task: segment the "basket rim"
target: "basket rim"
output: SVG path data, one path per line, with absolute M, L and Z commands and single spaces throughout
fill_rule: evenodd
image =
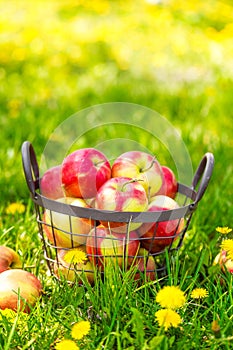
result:
M 166 210 L 150 212 L 129 212 L 109 211 L 90 208 L 83 208 L 49 199 L 43 196 L 39 192 L 40 174 L 35 152 L 33 146 L 29 141 L 25 141 L 22 145 L 21 149 L 22 157 L 22 161 L 25 177 L 30 193 L 31 198 L 36 206 L 40 206 L 47 209 L 72 216 L 78 216 L 81 218 L 87 218 L 102 221 L 111 221 L 128 223 L 135 222 L 147 222 L 164 221 L 181 218 L 187 216 L 191 217 L 208 186 L 212 173 L 214 165 L 214 158 L 213 154 L 208 152 L 203 156 L 195 173 L 190 187 L 178 182 L 178 191 L 176 192 L 183 194 L 185 198 L 183 206 L 170 210 Z M 188 199 L 193 201 L 187 205 Z
M 197 194 L 195 190 L 183 184 L 178 183 L 178 193 L 186 196 L 186 200 L 191 198 L 192 203 L 178 207 L 178 208 L 154 211 L 153 212 L 145 211 L 141 212 L 129 211 L 114 211 L 102 210 L 93 208 L 81 207 L 65 203 L 60 202 L 56 200 L 50 199 L 44 196 L 36 191 L 35 195 L 31 195 L 32 200 L 36 205 L 48 210 L 71 216 L 90 219 L 98 221 L 108 221 L 129 223 L 133 222 L 138 223 L 142 222 L 147 223 L 173 220 L 182 218 L 190 214 L 194 211 L 196 207 L 194 204 L 195 199 Z

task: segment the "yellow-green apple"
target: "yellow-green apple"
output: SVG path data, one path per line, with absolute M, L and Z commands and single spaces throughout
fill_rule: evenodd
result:
M 162 221 L 153 223 L 144 223 L 139 227 L 138 231 L 140 238 L 141 245 L 152 253 L 158 252 L 162 250 L 173 242 L 177 238 L 179 233 L 183 230 L 184 226 L 184 219 L 182 218 L 180 219 L 175 219 L 166 221 Z M 171 210 L 175 209 L 179 207 L 178 203 L 173 199 L 167 196 L 162 195 L 158 195 L 153 198 L 148 207 L 148 212 Z
M 139 212 L 146 211 L 148 206 L 148 200 L 146 192 L 144 188 L 141 183 L 130 178 L 124 177 L 116 177 L 110 179 L 101 187 L 97 193 L 95 203 L 96 208 L 103 210 L 124 212 L 126 211 Z M 126 232 L 127 227 L 126 223 L 118 222 L 110 222 L 100 221 L 104 226 L 112 228 L 115 232 L 122 233 Z M 134 230 L 142 224 L 134 222 L 135 223 L 130 223 L 129 228 L 130 231 Z
M 40 297 L 42 291 L 42 287 L 41 283 L 37 277 L 33 274 L 24 270 L 20 269 L 13 269 L 4 271 L 0 275 L 0 309 L 11 309 L 15 311 L 20 310 L 29 313 L 39 297 Z
M 88 258 L 86 251 L 84 246 L 79 246 L 78 248 L 68 249 L 62 249 L 58 250 L 57 261 L 54 266 L 54 271 L 58 278 L 64 277 L 71 282 L 78 281 L 79 284 L 82 284 L 82 279 L 79 277 L 84 273 L 90 284 L 94 284 L 94 269 L 93 265 Z
M 156 276 L 156 264 L 153 256 L 149 254 L 149 252 L 145 249 L 140 247 L 137 257 L 136 257 L 134 265 L 136 265 L 138 272 L 135 273 L 134 279 L 138 281 L 151 281 L 155 280 Z
M 82 218 L 75 216 L 68 216 L 68 215 L 46 209 L 44 213 L 43 219 L 44 223 L 43 225 L 44 231 L 48 239 L 51 243 L 57 247 L 62 248 L 72 248 L 81 245 L 85 244 L 87 235 L 91 229 L 93 225 L 93 221 L 88 218 Z M 56 200 L 60 202 L 80 207 L 88 208 L 88 206 L 84 200 L 80 198 L 64 197 Z
M 95 208 L 95 197 L 93 198 L 89 198 L 85 199 L 85 201 L 89 207 L 94 208 Z
M 108 160 L 104 154 L 98 150 L 93 148 L 85 148 L 74 151 L 70 154 L 63 160 L 62 165 L 62 183 L 66 196 L 72 197 L 87 198 L 94 198 L 98 190 L 111 176 L 111 168 L 110 164 Z
M 225 250 L 221 250 L 220 253 L 218 253 L 214 260 L 213 265 L 219 265 L 221 268 L 223 272 L 227 271 L 233 274 L 233 260 L 227 256 L 227 252 Z
M 125 233 L 116 233 L 103 225 L 99 225 L 91 230 L 87 238 L 86 245 L 86 251 L 91 262 L 96 266 L 103 268 L 110 261 L 122 268 L 130 265 L 136 256 L 140 246 L 138 234 L 134 231 L 129 232 L 128 235 Z
M 11 269 L 20 268 L 22 267 L 22 263 L 18 253 L 9 247 L 5 246 L 0 246 L 0 273 L 6 270 Z
M 151 154 L 140 151 L 129 151 L 119 156 L 114 162 L 112 166 L 112 177 L 125 177 L 134 178 L 141 181 L 141 183 L 144 187 L 148 196 L 150 197 L 155 195 L 160 189 L 162 185 L 163 177 L 163 173 L 160 165 L 156 157 L 151 155 Z
M 64 196 L 61 179 L 61 165 L 60 165 L 49 168 L 46 172 L 45 172 L 40 180 L 40 190 L 42 195 L 48 198 L 52 199 L 56 199 L 60 198 Z
M 163 182 L 161 187 L 157 195 L 165 195 L 173 199 L 175 198 L 177 193 L 178 187 L 178 185 L 176 177 L 173 171 L 169 167 L 165 166 L 161 166 L 163 173 Z

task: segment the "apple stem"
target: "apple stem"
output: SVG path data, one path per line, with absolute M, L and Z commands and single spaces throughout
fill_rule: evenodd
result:
M 145 172 L 152 168 L 153 164 L 156 163 L 156 156 L 154 156 L 152 160 L 150 165 L 146 168 L 145 169 L 141 169 L 141 172 Z
M 98 162 L 93 165 L 98 166 L 100 165 L 98 164 L 101 164 L 105 162 L 105 160 L 102 160 Z
M 151 186 L 149 186 L 148 189 L 148 202 L 150 202 L 151 196 Z
M 124 191 L 124 187 L 129 184 L 132 183 L 141 181 L 145 181 L 143 179 L 139 179 L 133 178 L 132 179 L 126 182 L 122 185 L 121 191 L 123 192 Z

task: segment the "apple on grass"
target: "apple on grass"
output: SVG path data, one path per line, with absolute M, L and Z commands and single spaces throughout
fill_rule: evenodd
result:
M 12 269 L 4 271 L 0 275 L 0 309 L 11 309 L 15 311 L 19 310 L 24 312 L 29 313 L 42 293 L 42 287 L 41 283 L 37 277 L 33 274 L 24 270 L 20 269 Z
M 95 197 L 98 190 L 111 176 L 111 168 L 110 164 L 108 160 L 104 154 L 98 150 L 93 148 L 84 148 L 75 151 L 67 156 L 63 161 L 62 166 L 62 185 L 66 196 L 71 197 L 77 197 L 86 199 Z
M 221 250 L 220 253 L 218 253 L 214 260 L 213 265 L 219 265 L 223 272 L 229 271 L 232 275 L 233 273 L 233 260 L 231 259 L 227 256 L 227 252 L 225 250 Z
M 95 204 L 96 209 L 112 211 L 116 211 L 125 212 L 125 211 L 140 212 L 147 210 L 148 204 L 148 200 L 146 192 L 144 188 L 141 183 L 133 179 L 126 177 L 116 177 L 109 180 L 101 187 L 97 193 L 96 197 Z M 130 231 L 134 230 L 139 227 L 142 223 L 130 223 L 128 229 L 126 223 L 118 222 L 112 222 L 100 221 L 104 226 L 109 227 L 115 231 L 113 232 L 124 233 L 129 229 Z
M 139 250 L 136 258 L 134 264 L 137 268 L 138 272 L 135 273 L 134 279 L 138 281 L 151 281 L 155 280 L 156 276 L 156 264 L 153 256 L 149 254 L 149 253 L 146 249 L 142 248 L 139 249 Z
M 61 165 L 60 165 L 49 168 L 46 172 L 45 172 L 40 180 L 40 190 L 42 195 L 46 197 L 54 200 L 60 198 L 64 196 L 61 179 Z
M 0 273 L 6 270 L 18 268 L 20 268 L 22 267 L 22 263 L 20 258 L 18 254 L 12 249 L 6 246 L 0 246 Z
M 140 246 L 138 234 L 134 231 L 129 232 L 128 234 L 124 233 L 117 233 L 102 225 L 100 225 L 91 230 L 87 238 L 86 245 L 86 251 L 90 260 L 94 265 L 104 269 L 104 266 L 109 263 L 117 264 L 121 268 L 128 266 L 132 263 L 136 256 Z
M 55 262 L 54 269 L 55 275 L 59 278 L 64 277 L 67 281 L 71 282 L 78 281 L 79 284 L 82 284 L 82 280 L 80 277 L 84 273 L 90 284 L 94 284 L 94 268 L 92 264 L 89 260 L 84 246 L 79 246 L 78 248 L 68 249 L 62 249 L 58 250 L 57 258 L 57 262 Z
M 183 230 L 184 226 L 184 218 L 177 219 L 171 220 L 152 223 L 146 223 L 142 224 L 138 231 L 139 235 L 141 239 L 141 246 L 145 248 L 152 253 L 160 252 L 167 246 L 168 246 L 177 238 L 179 233 Z M 154 197 L 152 201 L 148 207 L 148 212 L 170 210 L 174 209 L 179 208 L 178 203 L 173 199 L 167 196 L 159 195 Z
M 46 209 L 44 213 L 43 219 L 44 223 L 43 226 L 44 232 L 51 243 L 57 247 L 64 248 L 71 248 L 79 246 L 85 244 L 87 235 L 93 226 L 93 221 L 88 218 L 82 218 L 74 216 L 69 217 L 69 216 L 64 214 Z M 62 203 L 81 207 L 88 208 L 88 206 L 84 200 L 79 198 L 64 197 L 56 200 Z
M 174 173 L 169 167 L 165 166 L 161 166 L 163 174 L 163 182 L 161 187 L 157 195 L 165 195 L 173 199 L 175 198 L 178 190 L 178 185 L 176 177 Z
M 156 157 L 151 155 L 151 154 L 139 151 L 129 151 L 119 156 L 114 162 L 112 166 L 112 177 L 125 177 L 134 178 L 140 181 L 142 185 L 146 191 L 148 197 L 154 196 L 160 189 L 162 185 L 163 177 L 163 173 L 160 165 Z

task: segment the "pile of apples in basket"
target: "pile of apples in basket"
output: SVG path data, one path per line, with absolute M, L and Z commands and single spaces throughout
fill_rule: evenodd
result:
M 129 151 L 120 155 L 113 161 L 112 166 L 104 154 L 95 148 L 83 148 L 75 151 L 66 156 L 61 165 L 50 168 L 43 175 L 40 180 L 40 191 L 43 196 L 56 201 L 74 206 L 114 212 L 148 212 L 170 210 L 180 207 L 175 199 L 178 188 L 177 180 L 171 168 L 160 164 L 156 157 L 148 153 L 140 151 Z M 147 275 L 150 279 L 154 279 L 156 269 L 154 256 L 158 254 L 173 242 L 185 226 L 183 218 L 159 222 L 147 223 L 134 222 L 126 224 L 126 223 L 92 219 L 66 215 L 46 208 L 43 213 L 43 232 L 51 248 L 56 250 L 56 257 L 53 268 L 56 275 L 61 277 L 61 275 L 70 281 L 74 281 L 78 273 L 84 270 L 90 283 L 94 281 L 93 266 L 98 267 L 102 272 L 109 260 L 114 261 L 121 267 L 129 267 L 136 264 L 139 271 L 148 271 Z M 135 278 L 139 278 L 137 273 Z

